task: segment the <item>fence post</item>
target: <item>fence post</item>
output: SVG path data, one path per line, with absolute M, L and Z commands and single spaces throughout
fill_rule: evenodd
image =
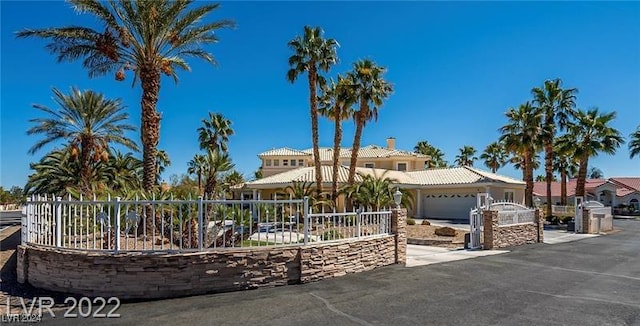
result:
M 304 231 L 304 245 L 307 245 L 309 241 L 309 197 L 305 195 L 304 200 L 303 208 L 304 214 L 304 219 L 303 223 Z
M 360 208 L 359 207 L 356 211 L 356 229 L 357 237 L 360 238 L 361 236 L 361 217 L 362 209 Z
M 203 220 L 203 197 L 199 195 L 198 200 L 198 224 L 199 226 L 198 231 L 199 229 L 198 236 L 198 247 L 201 252 L 203 250 L 204 234 L 204 230 L 205 228 Z
M 23 236 L 21 237 L 21 241 L 22 245 L 24 245 L 29 241 L 30 233 L 30 228 L 29 223 L 30 225 L 29 210 L 31 198 L 27 196 L 26 201 L 26 203 L 22 210 L 22 224 Z
M 120 210 L 120 202 L 121 198 L 116 196 L 115 201 L 115 219 L 114 224 L 115 236 L 115 240 L 114 249 L 117 253 L 120 249 L 120 230 L 121 226 L 120 215 L 121 211 Z
M 56 246 L 61 248 L 62 244 L 62 207 L 61 205 L 62 197 L 57 197 L 56 200 L 56 207 L 55 211 L 56 217 L 55 216 L 56 230 Z

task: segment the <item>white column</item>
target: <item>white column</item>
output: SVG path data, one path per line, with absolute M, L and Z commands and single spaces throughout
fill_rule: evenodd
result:
M 423 216 L 422 212 L 421 205 L 422 200 L 421 193 L 420 189 L 417 189 L 416 192 L 416 199 L 417 203 L 416 208 L 416 214 L 418 218 L 422 218 Z
M 252 198 L 253 200 L 257 200 L 257 189 L 253 189 L 253 193 Z

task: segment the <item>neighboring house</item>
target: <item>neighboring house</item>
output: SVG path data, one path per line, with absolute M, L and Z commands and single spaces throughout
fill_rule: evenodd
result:
M 633 206 L 636 210 L 640 210 L 640 177 L 616 177 L 607 179 L 587 179 L 585 186 L 586 196 L 585 200 L 589 200 L 598 201 L 607 206 L 610 206 L 615 208 L 621 205 L 628 206 Z M 539 197 L 542 203 L 546 203 L 546 182 L 534 182 L 534 196 Z M 561 187 L 560 182 L 551 182 L 552 205 L 560 205 L 561 191 Z M 567 183 L 567 189 L 568 205 L 574 205 L 576 183 L 577 179 L 570 179 Z
M 387 139 L 387 148 L 373 145 L 361 148 L 356 167 L 356 182 L 361 180 L 360 174 L 373 174 L 379 176 L 386 172 L 386 177 L 396 180 L 395 185 L 412 193 L 414 201 L 408 215 L 420 218 L 468 219 L 470 210 L 476 207 L 476 195 L 480 192 L 489 192 L 496 201 L 504 200 L 523 203 L 525 183 L 521 181 L 482 170 L 470 167 L 428 169 L 424 167 L 430 158 L 427 156 L 406 151 L 394 149 L 394 139 Z M 263 178 L 243 184 L 238 190 L 244 198 L 274 198 L 276 194 L 295 182 L 315 182 L 315 169 L 312 155 L 304 151 L 286 148 L 268 151 L 259 155 L 263 162 Z M 333 179 L 330 152 L 322 148 L 321 153 L 323 188 L 329 190 Z M 346 149 L 341 152 L 341 163 L 337 177 L 340 186 L 346 185 L 349 171 L 348 162 L 350 150 Z M 338 198 L 338 211 L 344 207 L 344 198 Z M 285 159 L 288 165 L 281 164 Z

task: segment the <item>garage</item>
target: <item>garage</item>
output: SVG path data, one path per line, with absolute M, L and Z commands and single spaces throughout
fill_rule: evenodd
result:
M 423 216 L 430 218 L 455 219 L 468 219 L 470 210 L 476 206 L 476 195 L 469 193 L 450 193 L 446 194 L 429 194 L 424 196 L 422 204 Z

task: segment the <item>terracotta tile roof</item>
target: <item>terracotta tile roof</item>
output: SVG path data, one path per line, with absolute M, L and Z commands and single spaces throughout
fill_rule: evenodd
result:
M 625 177 L 621 178 L 615 177 L 617 178 L 603 179 L 587 179 L 585 185 L 585 190 L 590 193 L 594 193 L 598 187 L 608 182 L 613 184 L 617 187 L 615 195 L 621 197 L 637 191 L 640 192 L 640 178 L 635 177 Z M 534 182 L 534 196 L 546 196 L 546 182 Z M 567 196 L 574 196 L 577 182 L 577 179 L 570 179 L 567 183 Z M 552 196 L 557 197 L 561 196 L 561 182 L 551 182 L 551 190 Z

